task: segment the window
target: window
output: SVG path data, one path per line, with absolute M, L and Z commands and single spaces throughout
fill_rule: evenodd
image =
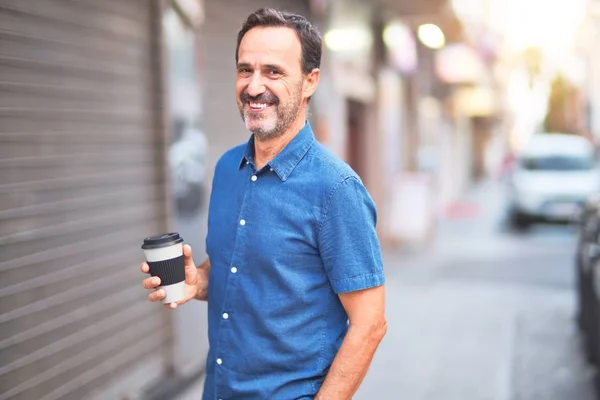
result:
M 555 156 L 532 157 L 525 157 L 521 162 L 523 169 L 531 171 L 580 171 L 589 170 L 594 167 L 595 161 L 592 156 L 576 156 L 554 155 Z

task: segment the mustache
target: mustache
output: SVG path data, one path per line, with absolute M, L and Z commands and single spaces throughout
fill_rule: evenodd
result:
M 279 101 L 278 97 L 269 92 L 266 92 L 254 97 L 249 95 L 245 90 L 240 96 L 240 100 L 244 103 L 250 102 L 265 103 L 271 103 L 277 105 Z

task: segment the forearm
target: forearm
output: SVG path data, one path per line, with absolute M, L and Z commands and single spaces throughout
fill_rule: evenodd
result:
M 197 285 L 197 293 L 195 297 L 198 300 L 207 301 L 208 297 L 208 287 L 209 275 L 211 266 L 209 257 L 202 264 L 197 267 L 199 279 Z
M 334 360 L 323 384 L 316 397 L 316 400 L 345 400 L 350 399 L 358 389 L 368 370 L 375 352 L 386 331 L 386 325 L 384 321 L 380 326 L 370 328 L 356 327 L 350 327 Z

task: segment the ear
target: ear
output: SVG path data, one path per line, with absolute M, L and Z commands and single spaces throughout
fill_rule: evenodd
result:
M 320 74 L 320 69 L 315 68 L 311 72 L 306 75 L 304 79 L 303 90 L 303 97 L 308 98 L 312 96 L 316 90 L 319 82 Z

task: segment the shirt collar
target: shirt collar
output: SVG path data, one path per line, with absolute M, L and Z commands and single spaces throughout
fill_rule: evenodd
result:
M 283 182 L 287 179 L 315 141 L 315 138 L 309 122 L 307 121 L 304 126 L 300 131 L 284 148 L 275 158 L 268 163 L 270 167 Z M 240 161 L 240 167 L 246 163 L 250 163 L 254 165 L 254 135 L 252 135 L 247 143 L 244 155 Z

